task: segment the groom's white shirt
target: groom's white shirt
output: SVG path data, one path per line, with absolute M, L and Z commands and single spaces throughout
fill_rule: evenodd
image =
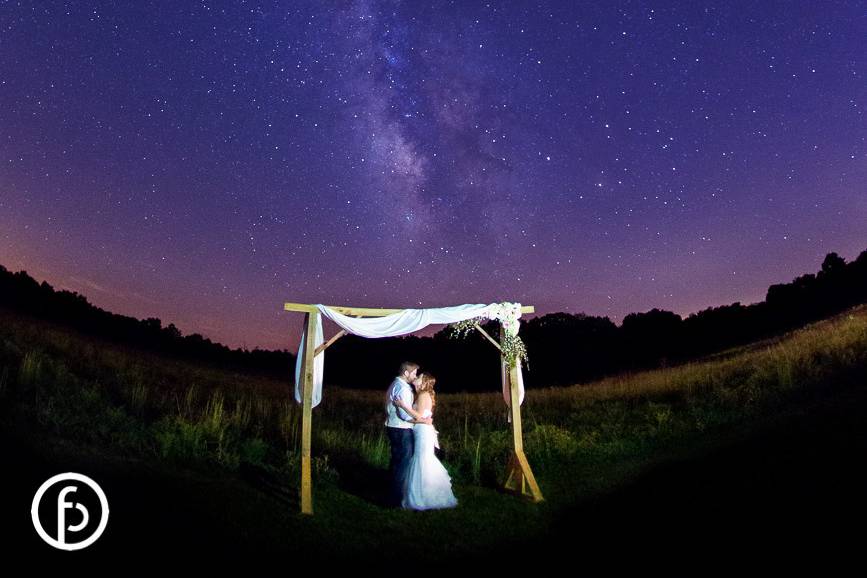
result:
M 396 408 L 393 403 L 394 400 L 399 399 L 403 400 L 407 405 L 412 406 L 413 400 L 413 394 L 411 386 L 401 377 L 399 376 L 393 380 L 387 391 L 386 398 L 386 413 L 387 417 L 385 426 L 406 429 L 412 429 L 414 424 L 410 421 L 414 418 L 401 408 Z

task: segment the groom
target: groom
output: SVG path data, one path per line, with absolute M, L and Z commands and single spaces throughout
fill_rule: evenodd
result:
M 409 361 L 404 361 L 400 367 L 400 373 L 392 382 L 387 391 L 386 398 L 386 427 L 391 449 L 391 456 L 389 468 L 390 486 L 389 504 L 394 507 L 400 507 L 403 495 L 403 483 L 409 463 L 413 455 L 413 423 L 432 423 L 431 418 L 416 420 L 401 408 L 396 407 L 395 402 L 398 398 L 409 406 L 413 405 L 414 395 L 411 383 L 417 376 L 419 365 Z

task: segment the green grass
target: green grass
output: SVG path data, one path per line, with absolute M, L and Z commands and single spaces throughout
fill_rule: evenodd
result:
M 678 366 L 608 377 L 599 381 L 567 387 L 528 390 L 522 410 L 526 453 L 546 499 L 536 506 L 498 491 L 512 439 L 501 393 L 437 395 L 437 427 L 460 506 L 453 510 L 419 513 L 383 509 L 369 499 L 369 483 L 388 466 L 389 449 L 382 422 L 382 391 L 358 391 L 325 386 L 322 404 L 314 410 L 314 518 L 297 516 L 297 504 L 285 506 L 274 530 L 275 543 L 287 532 L 300 544 L 339 543 L 346 554 L 369 550 L 383 534 L 421 526 L 436 536 L 435 552 L 458 554 L 543 533 L 552 515 L 561 509 L 622 484 L 665 457 L 735 435 L 835 390 L 864 382 L 867 375 L 867 304 L 842 314 L 776 338 Z M 191 467 L 203 472 L 236 474 L 248 464 L 277 482 L 281 492 L 296 499 L 300 472 L 300 407 L 294 402 L 288 378 L 283 382 L 220 371 L 132 350 L 8 312 L 0 312 L 0 402 L 6 420 L 11 416 L 35 431 L 117 456 L 157 463 L 166 468 Z

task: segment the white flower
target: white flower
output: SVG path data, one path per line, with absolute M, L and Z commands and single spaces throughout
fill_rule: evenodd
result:
M 514 303 L 505 302 L 492 305 L 488 312 L 488 319 L 496 319 L 500 321 L 506 333 L 514 335 L 517 334 L 520 324 L 518 319 L 521 315 L 521 307 L 520 303 Z

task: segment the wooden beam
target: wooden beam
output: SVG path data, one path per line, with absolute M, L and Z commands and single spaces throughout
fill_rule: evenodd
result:
M 477 323 L 473 323 L 474 327 L 498 349 L 502 352 L 502 349 L 499 343 L 498 343 L 482 328 Z
M 284 310 L 291 311 L 296 311 L 308 313 L 314 313 L 319 311 L 318 308 L 313 305 L 304 304 L 296 303 L 284 303 Z
M 362 307 L 332 306 L 326 306 L 345 315 L 352 315 L 358 317 L 379 317 L 401 312 L 406 309 L 360 308 Z M 292 303 L 288 302 L 284 304 L 284 310 L 288 311 L 311 312 L 317 312 L 318 308 L 313 304 Z M 522 314 L 535 313 L 534 306 L 522 306 L 521 309 Z
M 314 357 L 318 355 L 323 351 L 347 333 L 345 329 L 341 329 L 341 330 L 326 342 L 318 346 L 315 351 Z

